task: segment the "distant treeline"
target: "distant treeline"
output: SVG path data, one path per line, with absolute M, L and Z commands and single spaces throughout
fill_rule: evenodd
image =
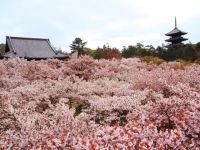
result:
M 186 44 L 181 44 L 165 46 L 165 45 L 160 46 L 156 47 L 156 48 L 151 45 L 145 46 L 140 43 L 135 44 L 137 45 L 124 46 L 122 50 L 120 50 L 116 48 L 112 48 L 108 45 L 104 45 L 94 50 L 89 48 L 85 48 L 84 46 L 81 47 L 83 51 L 82 54 L 85 54 L 90 56 L 94 58 L 95 59 L 110 59 L 114 58 L 119 59 L 123 58 L 140 57 L 150 56 L 157 57 L 164 60 L 169 61 L 171 61 L 179 59 L 192 62 L 196 61 L 200 61 L 200 42 L 199 42 L 195 44 L 190 43 Z M 0 55 L 4 54 L 5 45 L 6 44 L 0 44 Z M 63 51 L 60 48 L 59 51 Z M 76 45 L 74 49 L 78 48 L 76 47 Z
M 199 61 L 200 59 L 200 42 L 196 44 L 181 44 L 165 46 L 159 46 L 156 48 L 155 48 L 151 45 L 145 46 L 140 43 L 139 43 L 136 45 L 131 45 L 127 47 L 123 47 L 122 51 L 116 48 L 110 48 L 109 46 L 105 46 L 105 45 L 101 48 L 97 48 L 96 50 L 92 50 L 88 48 L 84 48 L 84 52 L 88 55 L 89 55 L 96 59 L 102 59 L 100 58 L 110 59 L 114 58 L 119 59 L 123 57 L 125 58 L 136 57 L 143 57 L 148 56 L 159 57 L 159 58 L 167 61 L 171 61 L 175 60 L 180 59 L 187 61 L 192 61 L 190 62 Z

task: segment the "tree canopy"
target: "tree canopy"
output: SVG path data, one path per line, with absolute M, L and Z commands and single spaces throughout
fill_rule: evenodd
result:
M 80 38 L 79 37 L 75 38 L 71 45 L 70 46 L 70 47 L 73 53 L 74 52 L 78 52 L 78 56 L 84 55 L 85 53 L 84 52 L 84 48 L 87 43 L 88 42 L 82 42 L 84 41 Z
M 139 43 L 138 43 L 135 45 L 124 46 L 122 50 L 120 50 L 116 48 L 112 48 L 108 45 L 103 45 L 101 49 L 101 47 L 99 47 L 95 50 L 92 50 L 88 48 L 87 49 L 87 54 L 96 59 L 110 59 L 114 58 L 118 59 L 124 57 L 124 58 L 139 57 L 145 57 L 147 56 L 157 57 L 164 60 L 169 61 L 179 60 L 192 61 L 190 62 L 199 61 L 200 59 L 200 41 L 199 43 L 193 44 L 192 43 L 184 44 L 169 45 L 167 46 L 163 44 L 161 45 L 163 46 L 159 46 L 156 48 L 151 45 L 144 46 L 143 44 Z

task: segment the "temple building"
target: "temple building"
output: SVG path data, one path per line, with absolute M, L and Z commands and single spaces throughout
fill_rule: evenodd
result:
M 49 39 L 34 38 L 16 37 L 7 36 L 6 38 L 6 42 L 5 53 L 3 56 L 5 58 L 16 58 L 14 57 L 24 58 L 29 60 L 33 59 L 37 60 L 44 59 L 65 59 L 69 57 L 69 55 L 60 53 L 55 50 L 52 46 Z
M 182 31 L 177 28 L 176 16 L 175 19 L 175 28 L 171 31 L 168 33 L 164 35 L 169 36 L 170 36 L 170 38 L 164 41 L 169 42 L 171 43 L 169 44 L 178 44 L 184 41 L 188 40 L 188 39 L 183 37 L 183 35 L 186 35 L 187 33 Z

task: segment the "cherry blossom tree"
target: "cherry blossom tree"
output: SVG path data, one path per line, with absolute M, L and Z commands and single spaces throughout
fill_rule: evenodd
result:
M 133 58 L 117 60 L 95 60 L 89 57 L 85 56 L 77 59 L 71 59 L 66 61 L 54 60 L 28 61 L 24 59 L 4 59 L 0 61 L 0 149 L 190 149 L 195 150 L 200 147 L 200 67 L 198 64 L 192 64 L 184 67 L 180 67 L 180 62 L 165 62 L 159 65 L 150 64 L 143 62 L 138 58 Z

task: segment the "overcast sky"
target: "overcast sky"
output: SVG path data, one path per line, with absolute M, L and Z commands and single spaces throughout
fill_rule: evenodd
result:
M 0 43 L 5 43 L 5 35 L 14 36 L 49 38 L 52 44 L 57 48 L 69 51 L 69 46 L 75 37 L 79 37 L 88 42 L 87 47 L 93 48 L 102 47 L 102 45 L 108 43 L 112 47 L 122 48 L 123 46 L 134 45 L 139 42 L 145 45 L 152 45 L 157 46 L 162 44 L 166 38 L 164 34 L 170 31 L 174 28 L 174 17 L 177 16 L 177 20 L 178 28 L 189 33 L 184 37 L 189 38 L 189 42 L 195 43 L 200 41 L 200 0 L 0 0 Z

